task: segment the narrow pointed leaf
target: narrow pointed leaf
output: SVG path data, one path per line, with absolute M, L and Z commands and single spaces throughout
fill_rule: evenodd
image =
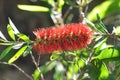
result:
M 15 37 L 14 32 L 11 26 L 8 24 L 7 26 L 7 30 L 10 37 L 14 40 L 15 40 Z
M 104 30 L 104 34 L 105 32 L 108 33 L 108 31 L 106 27 L 102 21 L 99 15 L 100 14 L 97 14 L 98 24 L 100 27 L 100 28 Z
M 19 4 L 17 7 L 22 10 L 24 10 L 34 12 L 49 12 L 49 8 L 41 6 L 31 5 Z
M 15 43 L 9 42 L 4 42 L 6 43 L 0 42 L 0 45 L 6 45 L 4 46 L 13 45 Z
M 8 62 L 10 64 L 17 60 L 23 53 L 26 49 L 28 47 L 26 45 L 24 46 L 19 50 L 17 52 Z
M 99 32 L 100 32 L 99 29 L 96 28 L 95 24 L 90 21 L 91 20 L 86 19 L 85 20 L 89 26 Z
M 5 40 L 0 37 L 0 42 L 4 42 Z
M 0 36 L 3 40 L 7 40 L 1 31 L 0 32 Z
M 103 40 L 98 42 L 98 43 L 93 47 L 97 49 L 95 49 L 95 54 L 99 54 L 97 53 L 102 49 L 106 48 L 105 43 L 106 45 L 107 38 L 103 39 Z M 101 40 L 101 39 L 100 38 L 100 40 Z
M 12 45 L 10 46 L 8 46 L 0 55 L 0 60 L 4 58 L 10 51 L 12 49 Z
M 18 33 L 17 36 L 21 39 L 27 42 L 28 41 L 30 41 L 29 37 L 22 33 Z
M 24 43 L 25 42 L 20 42 L 22 43 L 16 44 L 12 47 L 14 48 L 12 49 L 18 49 L 22 47 Z
M 7 19 L 9 19 L 9 23 L 14 31 L 15 34 L 18 34 L 20 32 L 18 30 L 10 18 Z

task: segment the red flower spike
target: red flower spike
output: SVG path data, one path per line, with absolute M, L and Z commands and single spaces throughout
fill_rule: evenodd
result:
M 92 31 L 93 32 L 91 28 L 90 29 L 87 25 L 83 24 L 79 24 L 75 23 L 73 24 L 67 24 L 63 26 L 57 27 L 53 27 L 44 29 L 44 28 L 36 30 L 35 32 L 34 30 L 34 33 L 36 37 L 36 41 L 38 40 L 42 40 L 40 42 L 36 44 L 36 43 L 34 45 L 34 49 L 39 53 L 37 54 L 52 53 L 54 51 L 63 51 L 74 50 L 81 49 L 86 47 L 90 44 L 92 35 Z

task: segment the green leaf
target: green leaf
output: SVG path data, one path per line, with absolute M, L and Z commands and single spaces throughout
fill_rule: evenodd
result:
M 4 58 L 10 51 L 12 49 L 12 45 L 10 46 L 9 46 L 2 52 L 0 56 L 0 60 Z
M 107 38 L 104 39 L 103 36 L 100 40 L 102 41 L 97 40 L 100 41 L 93 47 L 96 48 L 94 53 L 97 54 L 99 53 L 99 51 L 105 48 L 106 48 L 106 44 Z M 104 40 L 101 40 L 102 39 Z
M 44 73 L 45 73 L 52 70 L 57 64 L 57 61 L 52 61 L 54 62 L 49 62 L 43 66 L 40 67 L 41 72 Z
M 41 0 L 46 2 L 49 3 L 53 8 L 55 5 L 55 1 L 53 0 Z
M 18 30 L 10 18 L 8 18 L 10 26 L 11 26 L 15 34 L 18 34 L 20 32 Z
M 102 26 L 98 25 L 100 24 L 96 24 L 95 26 L 98 30 L 100 33 L 105 33 L 104 29 L 100 27 Z
M 58 12 L 61 12 L 62 10 L 62 8 L 64 4 L 64 0 L 57 0 L 58 8 Z
M 106 33 L 104 32 L 109 33 L 106 27 L 102 21 L 99 15 L 100 14 L 97 14 L 98 24 L 100 27 L 103 33 Z
M 27 45 L 23 46 L 20 50 L 19 49 L 16 53 L 8 62 L 10 64 L 17 60 L 23 53 L 26 49 L 27 47 Z
M 98 80 L 107 80 L 107 79 L 109 76 L 109 72 L 105 64 L 106 63 L 102 63 L 100 71 L 100 75 Z
M 99 69 L 94 65 L 90 63 L 86 66 L 87 70 L 87 71 L 91 79 L 92 80 L 97 80 L 99 75 Z
M 23 54 L 23 57 L 25 57 L 29 54 L 33 47 L 34 46 L 31 46 L 29 45 Z
M 33 5 L 20 4 L 17 6 L 17 7 L 22 10 L 34 12 L 49 12 L 50 11 L 49 8 L 41 6 Z
M 77 63 L 77 65 L 80 67 L 78 68 L 83 68 L 85 65 L 85 61 L 83 59 L 79 59 Z
M 64 68 L 62 64 L 59 62 L 58 62 L 55 68 L 55 73 L 53 78 L 55 79 L 53 80 L 63 80 L 64 76 L 63 77 L 64 72 Z
M 18 33 L 17 36 L 21 39 L 27 42 L 30 41 L 29 37 L 22 33 Z
M 4 42 L 5 40 L 0 37 L 0 42 Z
M 34 72 L 33 77 L 34 80 L 39 80 L 40 78 L 41 73 L 37 68 Z
M 99 55 L 94 57 L 94 59 L 101 59 L 99 60 L 109 59 L 120 58 L 120 47 L 110 47 L 106 48 L 102 50 L 101 50 Z
M 96 28 L 95 24 L 90 21 L 91 20 L 86 19 L 85 20 L 89 26 L 97 31 L 101 32 L 99 31 L 100 30 Z
M 120 35 L 120 26 L 117 26 L 116 29 L 116 35 Z
M 15 44 L 13 45 L 13 49 L 18 49 L 22 47 L 24 43 L 25 42 L 21 42 L 17 44 Z
M 99 13 L 102 20 L 105 16 L 107 16 L 116 12 L 119 12 L 120 11 L 120 7 L 119 3 L 120 5 L 120 0 L 105 0 L 104 2 L 100 4 L 93 8 L 93 9 L 87 16 L 87 18 L 91 21 L 96 21 L 97 20 L 95 15 L 98 13 L 98 15 Z
M 6 43 L 2 42 L 1 41 L 0 45 L 4 45 L 7 46 L 5 45 L 9 46 L 7 45 L 13 45 L 15 43 L 11 42 L 4 42 Z
M 2 38 L 1 41 L 7 40 L 1 31 L 0 32 L 0 38 Z
M 14 40 L 15 40 L 15 37 L 14 32 L 11 26 L 8 24 L 7 26 L 7 30 L 10 37 Z

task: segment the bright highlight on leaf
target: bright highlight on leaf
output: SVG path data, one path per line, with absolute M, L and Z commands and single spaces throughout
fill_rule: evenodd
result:
M 10 65 L 12 63 L 20 57 L 27 48 L 26 44 L 24 47 L 23 47 L 19 50 L 17 52 L 8 62 Z
M 15 34 L 18 34 L 20 32 L 18 30 L 10 18 L 8 18 L 10 26 L 11 26 Z
M 49 12 L 49 8 L 41 6 L 29 5 L 19 4 L 18 7 L 19 9 L 28 11 L 35 12 Z
M 5 40 L 7 40 L 1 31 L 0 32 L 0 38 L 4 39 Z M 4 40 L 2 40 L 2 41 L 3 41 Z
M 25 34 L 19 33 L 16 35 L 21 39 L 27 42 L 28 41 L 30 40 L 29 37 L 28 38 Z
M 116 34 L 119 35 L 120 35 L 120 26 L 117 26 L 116 29 Z
M 102 60 L 109 59 L 119 58 L 120 56 L 120 47 L 109 47 L 104 49 L 100 51 L 99 50 L 100 54 L 99 55 L 94 57 L 94 59 L 98 59 Z
M 104 62 L 101 66 L 100 72 L 101 71 L 99 78 L 99 80 L 104 80 L 108 78 L 109 76 L 109 72 L 106 65 L 105 64 Z
M 119 12 L 120 11 L 120 7 L 119 3 L 120 5 L 120 0 L 107 0 L 105 1 L 99 5 L 94 8 L 87 16 L 87 18 L 91 21 L 96 21 L 97 19 L 95 15 L 98 13 L 98 15 L 99 13 L 102 20 L 104 17 L 116 12 Z
M 37 68 L 34 72 L 33 76 L 34 80 L 39 80 L 41 73 Z
M 11 26 L 8 24 L 7 27 L 8 33 L 10 37 L 14 40 L 15 40 L 15 37 L 14 32 Z

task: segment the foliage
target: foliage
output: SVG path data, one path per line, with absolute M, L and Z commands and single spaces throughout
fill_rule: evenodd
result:
M 115 5 L 120 3 L 120 0 L 110 0 L 108 1 L 104 1 L 102 4 L 98 5 L 90 12 L 89 12 L 87 16 L 89 18 L 84 21 L 93 29 L 94 33 L 92 41 L 90 45 L 84 49 L 81 49 L 73 51 L 62 51 L 64 52 L 55 51 L 51 54 L 50 59 L 51 60 L 47 62 L 43 65 L 39 66 L 34 60 L 34 55 L 33 57 L 33 61 L 35 64 L 36 68 L 34 72 L 33 73 L 33 80 L 40 80 L 38 79 L 44 80 L 44 75 L 46 75 L 49 71 L 53 71 L 53 80 L 118 80 L 119 76 L 117 76 L 120 72 L 119 73 L 120 66 L 119 62 L 120 58 L 120 46 L 112 45 L 113 44 L 108 44 L 107 42 L 111 37 L 113 40 L 117 40 L 120 41 L 120 37 L 119 33 L 120 29 L 114 27 L 112 33 L 109 32 L 104 24 L 101 19 L 109 15 L 119 11 L 119 5 Z M 8 60 L 8 64 L 14 64 L 14 61 L 19 60 L 19 57 L 23 57 L 27 56 L 32 53 L 32 49 L 36 41 L 32 41 L 28 36 L 18 31 L 12 21 L 9 18 L 9 23 L 7 26 L 7 30 L 10 37 L 12 41 L 7 40 L 0 30 L 0 45 L 8 47 L 0 54 L 0 58 L 1 62 L 5 58 L 10 55 L 10 52 L 14 50 L 15 52 Z M 55 25 L 61 25 L 65 22 L 63 18 L 61 21 L 62 16 L 58 14 L 62 14 L 62 11 L 65 4 L 66 4 L 73 7 L 74 8 L 79 8 L 81 4 L 85 4 L 81 7 L 85 7 L 86 1 L 91 2 L 90 0 L 86 0 L 80 3 L 82 0 L 74 2 L 70 0 L 56 0 L 56 2 L 53 0 L 41 0 L 41 1 L 46 3 L 52 7 L 47 7 L 39 5 L 18 4 L 18 8 L 23 10 L 35 12 L 48 12 L 51 16 Z M 111 70 L 108 68 L 113 67 L 108 65 L 112 64 L 116 67 Z M 90 21 L 95 21 L 95 20 L 99 21 L 96 24 Z M 57 22 L 58 17 L 59 16 L 60 18 L 60 22 Z M 107 6 L 107 9 L 102 7 Z M 99 12 L 97 13 L 93 13 L 97 11 Z M 57 17 L 56 17 L 55 13 L 56 14 L 58 15 Z M 57 8 L 56 6 L 55 4 L 57 4 Z M 71 16 L 67 16 L 67 18 L 69 17 Z

